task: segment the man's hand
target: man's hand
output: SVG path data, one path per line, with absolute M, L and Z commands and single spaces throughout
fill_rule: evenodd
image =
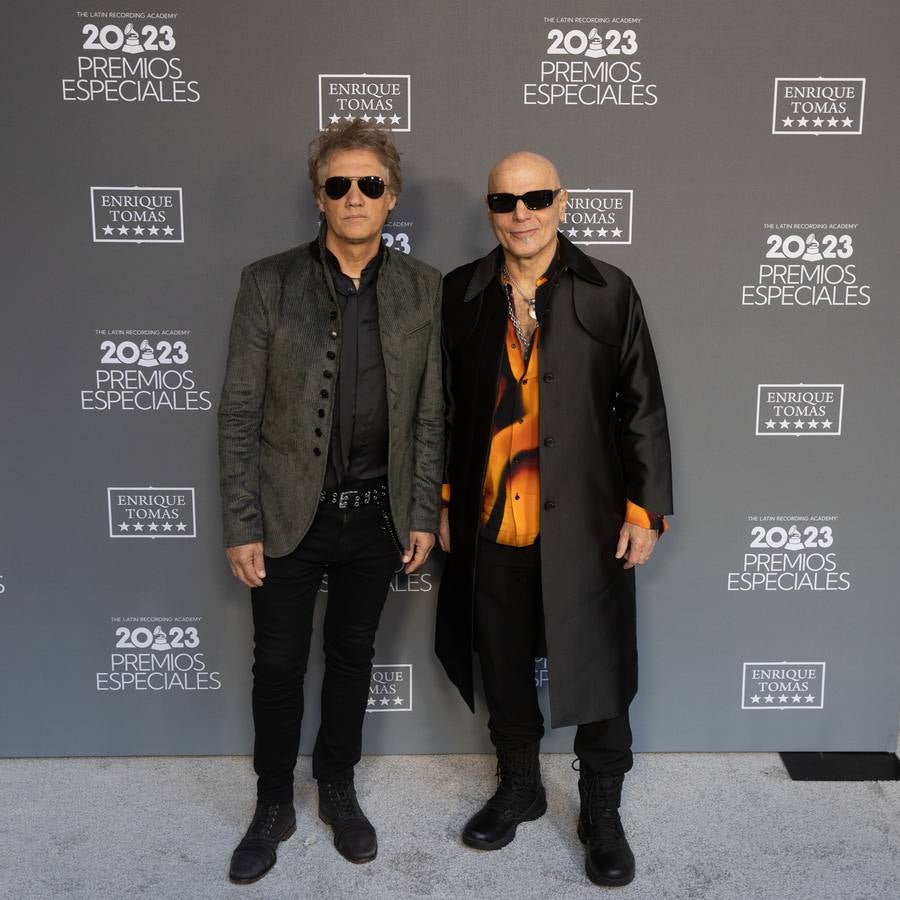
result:
M 435 542 L 435 535 L 429 532 L 419 531 L 409 531 L 409 545 L 400 559 L 405 564 L 404 573 L 410 574 L 416 571 L 427 559 Z
M 442 507 L 440 515 L 438 534 L 438 539 L 440 547 L 445 553 L 450 553 L 450 539 L 449 516 L 449 507 Z
M 233 575 L 244 585 L 251 588 L 262 586 L 266 574 L 264 566 L 264 548 L 263 543 L 257 542 L 225 548 L 226 555 Z
M 646 562 L 652 553 L 658 537 L 656 530 L 645 528 L 625 522 L 621 529 L 615 556 L 617 559 L 625 558 L 624 569 L 629 569 Z

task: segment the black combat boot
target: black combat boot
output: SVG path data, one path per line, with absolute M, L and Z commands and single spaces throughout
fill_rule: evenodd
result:
M 260 802 L 257 806 L 253 819 L 244 837 L 232 854 L 229 875 L 230 881 L 241 884 L 248 884 L 256 881 L 268 872 L 276 862 L 276 850 L 278 843 L 287 839 L 296 831 L 296 818 L 293 803 L 281 803 L 267 804 Z
M 375 859 L 377 852 L 377 839 L 375 830 L 361 809 L 357 799 L 353 779 L 343 781 L 318 783 L 319 801 L 319 816 L 322 821 L 331 826 L 334 834 L 334 844 L 339 853 L 353 863 L 365 863 Z
M 586 845 L 586 872 L 591 881 L 598 885 L 619 886 L 629 884 L 635 876 L 635 860 L 626 838 L 618 811 L 624 775 L 608 777 L 591 773 L 582 761 L 578 784 L 581 804 L 578 828 L 579 839 Z
M 462 841 L 470 847 L 486 850 L 499 849 L 514 840 L 517 827 L 521 822 L 536 820 L 544 814 L 547 808 L 545 791 L 541 781 L 538 743 L 514 750 L 502 749 L 497 750 L 498 763 L 497 768 L 498 787 L 492 798 L 467 823 L 462 834 Z

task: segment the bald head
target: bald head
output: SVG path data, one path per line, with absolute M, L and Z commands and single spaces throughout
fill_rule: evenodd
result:
M 504 157 L 496 163 L 490 172 L 488 182 L 488 192 L 507 191 L 519 193 L 509 186 L 511 182 L 520 183 L 526 181 L 533 183 L 540 183 L 541 188 L 560 188 L 560 180 L 556 167 L 549 159 L 529 151 L 517 151 Z
M 508 155 L 495 164 L 489 175 L 488 194 L 509 194 L 513 196 L 513 208 L 502 211 L 494 212 L 487 206 L 490 225 L 505 252 L 507 263 L 514 266 L 523 266 L 527 269 L 535 268 L 537 278 L 545 271 L 556 251 L 558 226 L 566 216 L 567 192 L 561 188 L 558 172 L 551 160 L 531 152 L 520 151 Z M 533 192 L 544 192 L 529 197 L 527 207 L 525 197 Z

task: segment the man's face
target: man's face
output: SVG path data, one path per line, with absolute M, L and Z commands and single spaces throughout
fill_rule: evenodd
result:
M 360 191 L 357 180 L 353 181 L 347 194 L 336 200 L 329 198 L 321 187 L 317 194 L 317 205 L 325 218 L 331 238 L 350 244 L 365 244 L 380 236 L 389 213 L 394 208 L 397 199 L 388 182 L 388 172 L 374 152 L 366 149 L 334 151 L 327 160 L 319 177 L 323 186 L 326 179 L 333 176 L 343 176 L 355 179 L 373 175 L 382 178 L 387 186 L 383 195 L 376 199 L 369 198 Z
M 567 197 L 567 192 L 562 189 L 548 209 L 528 210 L 520 199 L 510 213 L 495 213 L 488 211 L 490 224 L 499 242 L 508 254 L 517 259 L 527 260 L 538 256 L 551 245 L 555 246 L 558 226 L 565 216 Z M 532 190 L 555 189 L 560 187 L 558 176 L 553 166 L 546 159 L 528 154 L 516 154 L 501 162 L 492 172 L 488 189 L 492 193 L 509 193 L 520 195 Z

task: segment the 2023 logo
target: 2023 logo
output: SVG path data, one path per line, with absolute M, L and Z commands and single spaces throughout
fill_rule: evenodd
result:
M 100 361 L 102 365 L 132 365 L 136 363 L 143 367 L 154 367 L 159 365 L 186 364 L 190 358 L 185 342 L 181 341 L 174 342 L 160 341 L 155 346 L 145 339 L 140 345 L 132 341 L 115 342 L 108 340 L 101 342 L 100 348 L 103 355 Z
M 754 549 L 779 549 L 785 547 L 792 550 L 815 549 L 823 549 L 831 547 L 834 543 L 832 527 L 828 526 L 806 526 L 801 533 L 795 524 L 787 528 L 776 526 L 766 528 L 762 526 L 756 526 L 751 529 L 751 539 L 750 547 Z
M 83 49 L 95 51 L 116 51 L 121 49 L 125 53 L 136 54 L 148 51 L 172 51 L 176 45 L 173 28 L 167 25 L 158 28 L 152 25 L 144 26 L 139 33 L 131 23 L 122 28 L 112 23 L 101 27 L 93 23 L 88 23 L 82 29 L 85 39 L 82 45 Z
M 550 55 L 583 55 L 589 58 L 602 58 L 619 55 L 633 55 L 638 51 L 637 33 L 630 29 L 623 31 L 612 29 L 603 34 L 596 28 L 592 28 L 587 34 L 578 28 L 564 32 L 559 29 L 553 29 L 548 32 L 547 39 L 550 43 L 546 53 Z
M 145 649 L 150 648 L 159 650 L 178 649 L 186 648 L 191 649 L 198 647 L 200 642 L 197 628 L 193 627 L 182 628 L 175 626 L 165 631 L 158 625 L 152 632 L 148 627 L 140 626 L 132 629 L 124 626 L 115 629 L 115 634 L 117 638 L 116 649 Z

